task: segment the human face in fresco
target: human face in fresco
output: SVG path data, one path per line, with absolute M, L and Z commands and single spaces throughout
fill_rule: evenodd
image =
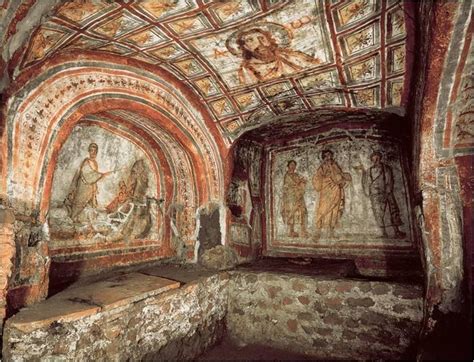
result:
M 296 162 L 292 161 L 291 160 L 288 164 L 288 170 L 290 173 L 294 173 L 296 169 Z
M 244 47 L 249 51 L 254 52 L 261 46 L 266 47 L 264 46 L 269 46 L 270 44 L 266 36 L 258 32 L 250 32 L 245 35 L 244 35 L 242 39 L 244 43 Z
M 371 157 L 371 161 L 375 164 L 379 164 L 381 159 L 381 158 L 380 154 L 377 153 L 373 153 Z
M 90 158 L 93 159 L 95 159 L 97 155 L 98 151 L 98 147 L 94 145 L 90 145 L 88 149 Z
M 323 160 L 323 161 L 327 162 L 331 161 L 333 157 L 331 152 L 324 152 L 322 156 Z

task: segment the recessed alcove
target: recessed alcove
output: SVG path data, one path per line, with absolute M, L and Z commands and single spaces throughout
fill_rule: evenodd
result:
M 272 257 L 316 257 L 353 260 L 360 274 L 371 276 L 421 276 L 421 264 L 415 240 L 413 206 L 410 188 L 406 131 L 400 125 L 404 124 L 403 118 L 393 113 L 374 111 L 322 110 L 302 115 L 282 117 L 272 120 L 271 125 L 263 125 L 245 133 L 233 144 L 234 166 L 228 197 L 231 213 L 231 229 L 232 241 L 242 257 L 246 257 L 250 260 L 260 255 Z
M 140 258 L 143 263 L 159 256 L 171 255 L 170 245 L 169 219 L 164 213 L 167 195 L 164 178 L 168 167 L 163 167 L 158 156 L 149 152 L 149 146 L 119 129 L 104 128 L 108 123 L 95 123 L 91 121 L 84 121 L 75 127 L 61 148 L 57 157 L 51 189 L 48 216 L 48 222 L 50 237 L 49 250 L 52 260 L 50 275 L 50 294 L 76 278 L 86 270 L 89 274 L 101 271 L 113 266 L 126 265 L 128 260 Z

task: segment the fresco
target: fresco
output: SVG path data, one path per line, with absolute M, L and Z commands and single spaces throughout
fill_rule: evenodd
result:
M 52 242 L 60 240 L 75 240 L 81 244 L 94 243 L 103 243 L 141 239 L 160 239 L 162 216 L 161 204 L 163 200 L 159 197 L 156 177 L 144 152 L 130 141 L 97 126 L 77 126 L 63 146 L 59 155 L 53 181 L 49 214 L 49 222 Z
M 83 25 L 96 18 L 116 8 L 116 4 L 113 2 L 106 2 L 99 0 L 71 0 L 61 5 L 57 11 L 57 16 L 74 23 L 74 24 Z
M 234 157 L 234 167 L 231 181 L 228 188 L 226 202 L 228 208 L 230 212 L 229 233 L 229 239 L 231 243 L 245 248 L 239 251 L 246 250 L 245 255 L 249 257 L 250 250 L 256 251 L 258 249 L 257 245 L 261 245 L 262 239 L 262 233 L 261 216 L 262 212 L 261 199 L 261 176 L 262 178 L 261 166 L 263 158 L 263 146 L 253 141 L 245 140 L 241 140 L 237 146 L 233 149 Z
M 59 4 L 51 18 L 40 26 L 25 49 L 20 68 L 28 68 L 62 52 L 86 50 L 136 59 L 165 70 L 186 83 L 203 102 L 229 144 L 247 128 L 253 128 L 256 119 L 264 112 L 271 121 L 272 116 L 311 110 L 323 107 L 350 107 L 371 108 L 402 107 L 406 101 L 404 88 L 406 71 L 413 50 L 406 48 L 409 17 L 402 1 L 362 0 L 333 1 L 329 0 L 267 1 L 241 0 L 221 1 L 171 0 L 139 0 L 127 2 L 116 2 L 105 0 L 75 0 Z M 298 97 L 298 102 L 287 98 Z
M 230 237 L 232 241 L 233 244 L 237 244 L 246 246 L 250 246 L 250 237 L 249 232 L 250 234 L 249 227 L 245 224 L 233 223 L 230 227 Z
M 411 231 L 410 216 L 408 212 L 407 187 L 398 147 L 394 144 L 366 139 L 345 139 L 328 142 L 308 143 L 291 148 L 270 151 L 271 167 L 268 175 L 270 192 L 268 201 L 271 206 L 271 213 L 267 220 L 270 233 L 270 244 L 277 247 L 282 246 L 317 247 L 324 244 L 355 242 L 368 243 L 408 243 L 411 239 Z
M 453 142 L 456 148 L 474 148 L 474 81 L 474 61 L 472 56 L 473 52 L 473 48 L 472 44 L 466 44 L 465 46 L 471 55 L 466 61 L 466 64 L 463 71 L 460 83 L 460 87 L 456 101 L 455 114 Z
M 255 84 L 300 72 L 327 63 L 331 58 L 320 19 L 314 19 L 312 14 L 321 12 L 315 8 L 315 2 L 306 0 L 289 5 L 282 10 L 275 12 L 256 23 L 233 30 L 191 40 L 190 45 L 200 52 L 205 59 L 215 70 L 219 72 L 223 80 L 229 88 Z M 292 27 L 293 22 L 298 22 L 296 26 Z

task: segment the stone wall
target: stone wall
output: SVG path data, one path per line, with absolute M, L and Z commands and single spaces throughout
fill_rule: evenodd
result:
M 267 345 L 320 358 L 393 359 L 412 357 L 422 317 L 422 291 L 421 287 L 394 283 L 341 279 L 332 280 L 294 275 L 281 275 L 265 273 L 231 272 L 229 287 L 229 308 L 227 316 L 227 326 L 230 337 L 239 343 Z
M 201 277 L 181 287 L 178 282 L 154 276 L 156 273 L 138 272 L 89 285 L 68 289 L 41 303 L 24 310 L 7 321 L 5 329 L 3 356 L 8 361 L 51 359 L 80 360 L 178 360 L 195 358 L 219 340 L 226 331 L 239 344 L 254 344 L 274 347 L 319 358 L 394 359 L 413 357 L 422 316 L 422 287 L 405 284 L 309 276 L 263 272 L 231 271 Z
M 173 360 L 190 359 L 202 353 L 206 347 L 215 343 L 217 338 L 223 335 L 227 300 L 226 286 L 228 282 L 228 274 L 218 274 L 189 283 L 180 288 L 165 292 L 156 297 L 156 293 L 147 293 L 140 295 L 135 291 L 141 287 L 137 284 L 131 294 L 138 294 L 126 301 L 105 305 L 95 300 L 84 303 L 85 298 L 72 298 L 54 308 L 65 313 L 71 310 L 71 299 L 75 302 L 83 302 L 83 309 L 79 312 L 70 314 L 59 319 L 42 319 L 41 323 L 25 322 L 24 311 L 6 322 L 3 359 L 10 361 L 17 361 L 47 359 L 70 360 L 158 360 L 169 359 Z M 147 276 L 141 275 L 142 285 Z M 36 316 L 44 318 L 44 313 Z M 110 294 L 104 298 L 111 299 Z
M 424 325 L 418 359 L 472 359 L 472 307 L 469 284 L 472 262 L 470 253 L 472 236 L 472 170 L 474 147 L 472 107 L 472 31 L 472 1 L 451 2 L 447 1 L 417 2 L 419 31 L 418 40 L 419 47 L 418 60 L 413 72 L 420 75 L 414 85 L 412 109 L 406 111 L 413 124 L 413 150 L 412 157 L 414 186 L 413 190 L 418 199 L 413 208 L 417 216 L 422 244 L 426 291 Z
M 23 215 L 15 215 L 15 222 L 13 226 L 14 236 L 14 243 L 16 251 L 13 261 L 12 275 L 9 282 L 7 297 L 8 302 L 7 317 L 18 311 L 22 307 L 36 303 L 44 299 L 48 295 L 49 281 L 50 261 L 48 239 L 44 232 L 44 226 L 34 217 L 26 217 Z

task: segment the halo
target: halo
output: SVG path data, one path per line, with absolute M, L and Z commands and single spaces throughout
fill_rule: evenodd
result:
M 287 47 L 291 44 L 292 35 L 291 31 L 282 25 L 275 23 L 265 22 L 253 24 L 240 28 L 236 31 L 231 34 L 227 39 L 225 44 L 230 53 L 236 56 L 241 56 L 241 51 L 238 46 L 236 41 L 240 33 L 253 29 L 261 29 L 271 33 L 273 37 L 277 43 L 280 47 Z

